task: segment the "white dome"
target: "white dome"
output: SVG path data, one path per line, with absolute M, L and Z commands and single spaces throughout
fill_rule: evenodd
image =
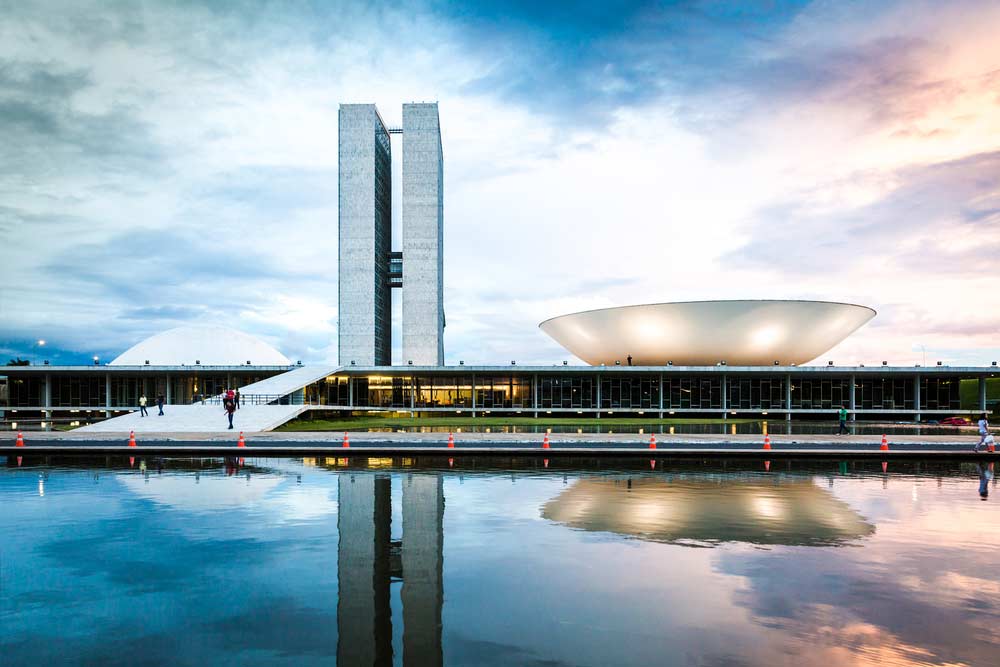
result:
M 276 349 L 257 338 L 231 328 L 220 326 L 197 325 L 174 328 L 149 337 L 130 348 L 113 360 L 109 365 L 143 365 L 148 361 L 150 365 L 162 366 L 171 365 L 195 365 L 196 361 L 209 366 L 244 365 L 249 361 L 254 366 L 288 366 L 292 363 Z

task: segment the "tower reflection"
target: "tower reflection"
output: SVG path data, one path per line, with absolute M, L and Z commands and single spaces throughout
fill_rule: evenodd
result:
M 444 503 L 442 478 L 437 474 L 410 474 L 403 479 L 402 502 L 403 537 L 399 546 L 391 541 L 391 478 L 383 473 L 352 472 L 339 475 L 338 550 L 338 632 L 337 663 L 345 665 L 391 665 L 393 660 L 390 585 L 393 578 L 402 579 L 403 665 L 442 665 L 441 618 L 443 599 L 443 521 Z

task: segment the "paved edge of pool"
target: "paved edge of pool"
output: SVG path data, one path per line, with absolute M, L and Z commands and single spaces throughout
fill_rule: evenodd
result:
M 900 449 L 885 451 L 874 449 L 844 448 L 831 449 L 819 448 L 774 449 L 665 447 L 655 449 L 620 447 L 555 447 L 544 449 L 537 447 L 458 447 L 454 448 L 395 445 L 336 447 L 269 444 L 265 446 L 208 445 L 148 444 L 134 447 L 95 443 L 82 445 L 39 445 L 22 447 L 0 446 L 0 456 L 22 456 L 78 454 L 89 455 L 231 456 L 313 457 L 317 456 L 340 457 L 430 456 L 451 458 L 488 456 L 549 458 L 564 457 L 626 458 L 745 458 L 762 460 L 783 458 L 866 459 L 882 460 L 917 459 L 944 459 L 994 461 L 1000 459 L 1000 453 L 974 452 L 970 449 Z

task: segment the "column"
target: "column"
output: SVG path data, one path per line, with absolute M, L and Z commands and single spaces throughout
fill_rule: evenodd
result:
M 600 420 L 601 400 L 601 379 L 600 374 L 595 375 L 596 389 L 596 407 L 597 409 L 596 414 L 596 418 Z
M 791 386 L 792 378 L 791 374 L 785 374 L 785 406 L 787 411 L 786 414 L 786 420 L 790 421 L 792 417 L 791 413 L 792 407 Z
M 110 374 L 105 374 L 105 408 L 110 407 L 111 403 L 111 378 Z M 111 411 L 106 409 L 105 412 L 105 417 L 106 419 L 111 417 Z
M 471 397 L 472 417 L 475 418 L 476 416 L 476 383 L 475 374 L 471 374 Z
M 850 377 L 849 400 L 850 421 L 856 421 L 856 376 L 852 374 Z
M 387 665 L 392 663 L 390 590 L 391 487 L 389 479 L 369 473 L 339 473 L 338 478 L 338 541 L 337 664 L 352 665 Z
M 401 593 L 403 612 L 403 665 L 438 667 L 443 664 L 442 637 L 443 574 L 443 515 L 445 504 L 443 493 L 443 481 L 441 475 L 413 474 L 404 479 L 402 494 L 402 519 L 403 523 L 402 558 L 403 583 Z
M 43 407 L 45 408 L 44 413 L 46 421 L 51 421 L 52 416 L 51 403 L 51 374 L 46 374 L 44 379 L 43 396 Z
M 165 395 L 165 400 L 166 404 L 171 404 L 171 379 L 170 374 L 167 373 L 165 382 L 166 386 Z
M 537 418 L 538 416 L 538 378 L 537 374 L 532 376 L 532 405 L 534 412 L 534 417 Z
M 721 397 L 721 402 L 723 414 L 723 420 L 727 420 L 728 410 L 727 381 L 727 377 L 724 372 L 721 376 L 721 386 L 722 390 Z
M 354 407 L 354 377 L 348 375 L 348 407 Z
M 921 405 L 920 407 L 921 399 L 921 376 L 918 374 L 914 376 L 913 396 L 915 415 L 915 422 L 921 422 Z
M 658 401 L 659 418 L 662 419 L 663 417 L 663 406 L 664 384 L 664 377 L 662 373 L 660 373 L 659 378 L 659 403 Z
M 979 412 L 986 412 L 986 377 L 980 377 L 979 380 L 978 392 L 979 396 Z

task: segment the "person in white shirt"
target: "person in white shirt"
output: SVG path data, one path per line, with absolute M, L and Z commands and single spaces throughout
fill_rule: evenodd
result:
M 148 416 L 147 407 L 147 399 L 144 393 L 139 399 L 140 413 L 140 417 Z
M 980 440 L 975 447 L 974 451 L 978 452 L 982 446 L 986 443 L 987 438 L 989 435 L 989 425 L 986 413 L 982 413 L 980 420 L 978 422 L 978 427 L 980 438 Z

